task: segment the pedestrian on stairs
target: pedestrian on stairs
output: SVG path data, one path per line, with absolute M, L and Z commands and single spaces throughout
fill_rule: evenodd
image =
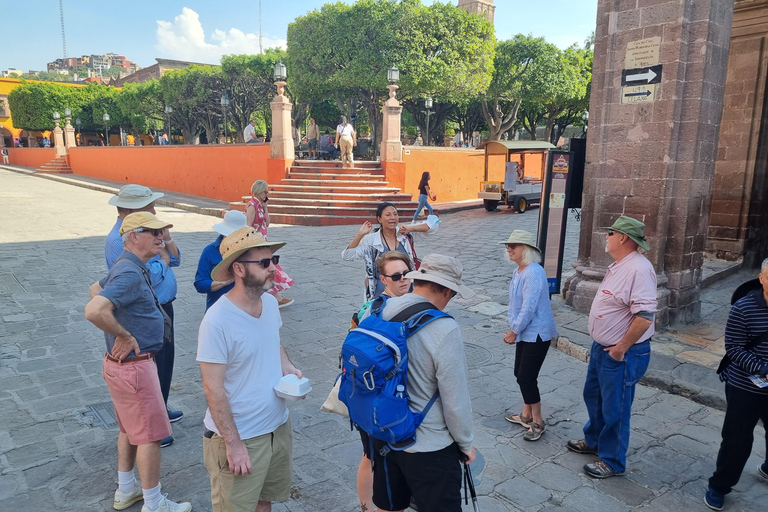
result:
M 342 116 L 339 125 L 337 125 L 336 134 L 335 145 L 339 146 L 341 154 L 342 167 L 353 167 L 353 146 L 357 145 L 355 132 L 353 126 L 347 122 L 346 116 Z
M 247 221 L 247 225 L 252 227 L 263 236 L 265 240 L 268 240 L 267 233 L 270 221 L 267 203 L 268 201 L 268 184 L 263 180 L 256 180 L 251 187 L 252 197 L 246 206 L 245 210 Z M 279 308 L 287 306 L 294 302 L 294 299 L 284 297 L 280 294 L 288 289 L 295 283 L 285 272 L 279 264 L 275 264 L 276 269 L 274 280 L 274 285 L 268 292 L 277 299 Z

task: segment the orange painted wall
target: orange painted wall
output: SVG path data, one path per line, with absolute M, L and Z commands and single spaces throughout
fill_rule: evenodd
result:
M 269 180 L 267 161 L 270 155 L 269 144 L 238 145 L 153 146 L 129 147 L 84 147 L 70 148 L 69 161 L 74 173 L 124 183 L 137 183 L 150 187 L 227 201 L 239 200 L 244 195 L 249 195 L 252 183 L 258 179 Z
M 9 163 L 13 165 L 25 166 L 26 167 L 37 168 L 53 160 L 56 157 L 54 148 L 16 148 L 8 147 L 9 155 Z
M 403 192 L 413 194 L 416 200 L 418 196 L 418 184 L 424 171 L 430 172 L 430 190 L 437 195 L 437 203 L 477 199 L 481 183 L 484 179 L 484 151 L 471 149 L 426 147 L 404 147 L 403 157 L 405 172 Z M 543 153 L 525 154 L 525 176 L 540 180 L 543 175 Z M 504 181 L 505 155 L 489 155 L 489 181 Z M 512 155 L 512 161 L 520 161 L 520 156 Z M 405 154 L 407 150 L 411 154 Z
M 426 147 L 404 147 L 403 160 L 405 164 L 405 180 L 403 192 L 414 194 L 414 201 L 418 198 L 418 184 L 424 171 L 430 172 L 430 190 L 437 195 L 437 203 L 476 199 L 481 183 L 484 179 L 484 152 L 480 150 L 471 150 L 456 148 L 427 148 Z M 490 156 L 489 161 L 489 180 L 503 180 L 504 168 L 504 156 Z M 405 154 L 407 150 L 411 154 Z

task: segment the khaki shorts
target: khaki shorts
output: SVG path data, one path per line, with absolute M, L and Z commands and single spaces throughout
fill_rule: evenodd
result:
M 259 501 L 280 502 L 289 499 L 292 477 L 292 436 L 290 418 L 272 433 L 262 435 L 244 441 L 252 462 L 252 474 L 234 476 L 228 465 L 225 444 L 223 438 L 215 434 L 210 438 L 203 437 L 204 463 L 210 475 L 213 512 L 254 512 Z

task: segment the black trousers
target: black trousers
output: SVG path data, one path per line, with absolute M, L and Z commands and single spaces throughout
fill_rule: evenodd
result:
M 163 400 L 167 404 L 173 372 L 174 356 L 175 356 L 174 341 L 175 332 L 174 323 L 174 311 L 172 302 L 160 305 L 171 320 L 171 331 L 170 342 L 163 344 L 163 348 L 156 353 L 155 357 Z
M 762 420 L 764 427 L 768 428 L 768 395 L 764 395 L 748 392 L 726 384 L 725 391 L 727 403 L 727 408 L 722 430 L 722 440 L 716 463 L 716 469 L 709 481 L 709 485 L 714 489 L 724 494 L 729 493 L 739 480 L 753 447 L 754 433 L 758 420 Z M 765 442 L 768 451 L 768 429 Z
M 529 405 L 541 402 L 538 386 L 538 376 L 552 340 L 542 341 L 539 335 L 536 342 L 528 342 L 516 341 L 516 354 L 514 366 L 514 375 L 517 379 L 518 384 L 520 388 L 524 403 Z

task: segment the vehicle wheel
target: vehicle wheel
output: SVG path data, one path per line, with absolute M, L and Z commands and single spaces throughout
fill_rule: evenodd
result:
M 523 197 L 517 197 L 514 204 L 515 210 L 519 213 L 524 213 L 527 209 L 528 204 L 527 200 Z
M 491 200 L 485 199 L 484 202 L 484 206 L 487 211 L 491 212 L 496 210 L 498 204 L 498 200 Z

